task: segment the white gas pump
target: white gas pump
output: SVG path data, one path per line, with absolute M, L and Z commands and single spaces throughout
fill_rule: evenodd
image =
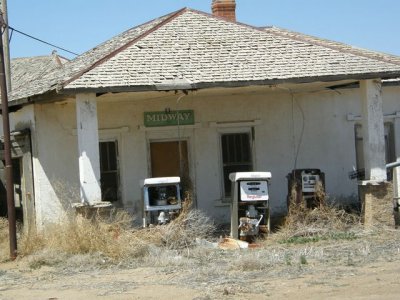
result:
M 160 177 L 158 178 L 148 178 L 144 180 L 142 184 L 143 192 L 143 226 L 145 227 L 150 224 L 166 224 L 178 214 L 182 207 L 180 188 L 180 177 Z
M 268 233 L 270 232 L 270 214 L 269 201 L 268 184 L 271 177 L 271 172 L 238 172 L 236 173 L 232 173 L 228 176 L 232 182 L 231 223 L 231 234 L 232 238 L 251 241 L 261 232 Z

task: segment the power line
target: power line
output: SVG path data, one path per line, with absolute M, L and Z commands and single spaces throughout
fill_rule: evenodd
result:
M 78 54 L 61 47 L 55 45 L 40 39 L 28 34 L 18 30 L 10 26 L 6 25 L 11 31 L 10 37 L 11 36 L 12 36 L 13 31 L 14 31 L 25 36 L 40 42 L 51 46 L 63 51 L 70 53 L 74 55 L 80 55 Z

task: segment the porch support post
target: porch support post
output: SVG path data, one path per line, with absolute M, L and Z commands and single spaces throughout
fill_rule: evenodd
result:
M 94 93 L 76 94 L 77 133 L 78 140 L 79 162 L 80 194 L 82 203 L 92 205 L 101 201 L 100 174 L 99 143 L 96 95 Z
M 395 228 L 400 228 L 400 167 L 395 167 L 393 170 L 393 200 L 394 212 Z M 395 151 L 397 159 L 395 160 L 400 163 L 400 139 L 398 138 L 400 131 L 400 118 L 396 116 L 394 123 L 394 131 L 396 135 L 395 142 Z
M 384 125 L 382 105 L 381 84 L 381 79 L 375 79 L 373 80 L 364 80 L 360 81 L 360 85 L 362 104 L 362 110 L 363 118 L 362 116 L 363 139 L 364 161 L 365 169 L 365 179 L 373 181 L 382 182 L 387 180 L 385 163 L 385 150 L 384 129 Z
M 362 205 L 362 220 L 365 226 L 388 224 L 392 223 L 393 217 L 391 211 L 386 209 L 392 206 L 391 202 L 393 198 L 392 187 L 391 183 L 387 182 L 385 153 L 384 124 L 381 89 L 381 79 L 375 79 L 373 80 L 366 80 L 360 81 L 360 85 L 362 105 L 363 148 L 364 152 L 365 181 L 362 181 L 360 187 L 360 197 Z

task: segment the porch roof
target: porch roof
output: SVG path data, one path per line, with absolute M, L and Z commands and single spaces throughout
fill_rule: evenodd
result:
M 288 83 L 301 83 L 319 81 L 334 81 L 338 80 L 380 78 L 387 79 L 400 77 L 400 57 L 352 47 L 344 44 L 325 40 L 273 27 L 267 28 L 259 28 L 235 22 L 227 21 L 209 14 L 186 8 L 131 29 L 119 35 L 66 63 L 60 68 L 45 75 L 34 85 L 12 92 L 10 99 L 14 100 L 56 90 L 60 93 L 146 91 L 186 89 L 197 89 L 213 87 L 228 87 Z
M 41 93 L 46 91 L 51 88 L 51 80 L 43 80 L 46 78 L 58 73 L 62 67 L 68 60 L 60 56 L 59 57 L 55 51 L 51 55 L 30 57 L 16 58 L 11 61 L 11 70 L 12 92 L 9 96 L 9 99 L 13 100 L 19 98 Z M 44 85 L 44 81 L 48 83 L 48 85 Z

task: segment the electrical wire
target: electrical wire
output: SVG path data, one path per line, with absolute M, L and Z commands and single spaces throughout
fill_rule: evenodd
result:
M 74 52 L 70 51 L 66 49 L 40 39 L 28 34 L 14 28 L 8 25 L 4 25 L 6 26 L 11 30 L 10 41 L 11 41 L 12 34 L 14 31 L 20 34 L 37 41 L 42 43 L 53 47 L 63 51 L 77 56 L 78 54 Z
M 9 38 L 9 42 L 10 44 L 13 34 L 14 30 L 12 28 Z
M 295 170 L 297 162 L 296 155 L 296 145 L 295 130 L 294 113 L 294 96 L 290 89 L 289 90 L 291 97 L 291 110 L 292 128 L 292 140 L 293 152 L 294 166 L 293 170 Z
M 299 103 L 295 97 L 295 95 L 293 91 L 289 88 L 281 87 L 277 87 L 284 90 L 285 90 L 289 92 L 291 96 L 292 112 L 292 133 L 293 149 L 294 161 L 294 165 L 293 172 L 297 167 L 297 163 L 300 150 L 303 138 L 305 127 L 305 115 L 304 111 Z M 295 104 L 296 104 L 300 111 L 302 116 L 302 126 L 298 143 L 296 144 L 295 124 L 294 115 L 294 108 Z
M 295 97 L 294 94 L 292 94 L 292 108 L 294 104 L 293 103 L 294 102 L 296 103 L 301 113 L 302 117 L 302 126 L 298 144 L 297 146 L 297 150 L 295 155 L 294 168 L 295 170 L 297 166 L 297 162 L 303 138 L 305 126 L 305 116 L 304 111 L 299 103 Z M 293 127 L 294 125 L 294 118 L 293 120 Z M 293 134 L 294 136 L 294 133 Z

